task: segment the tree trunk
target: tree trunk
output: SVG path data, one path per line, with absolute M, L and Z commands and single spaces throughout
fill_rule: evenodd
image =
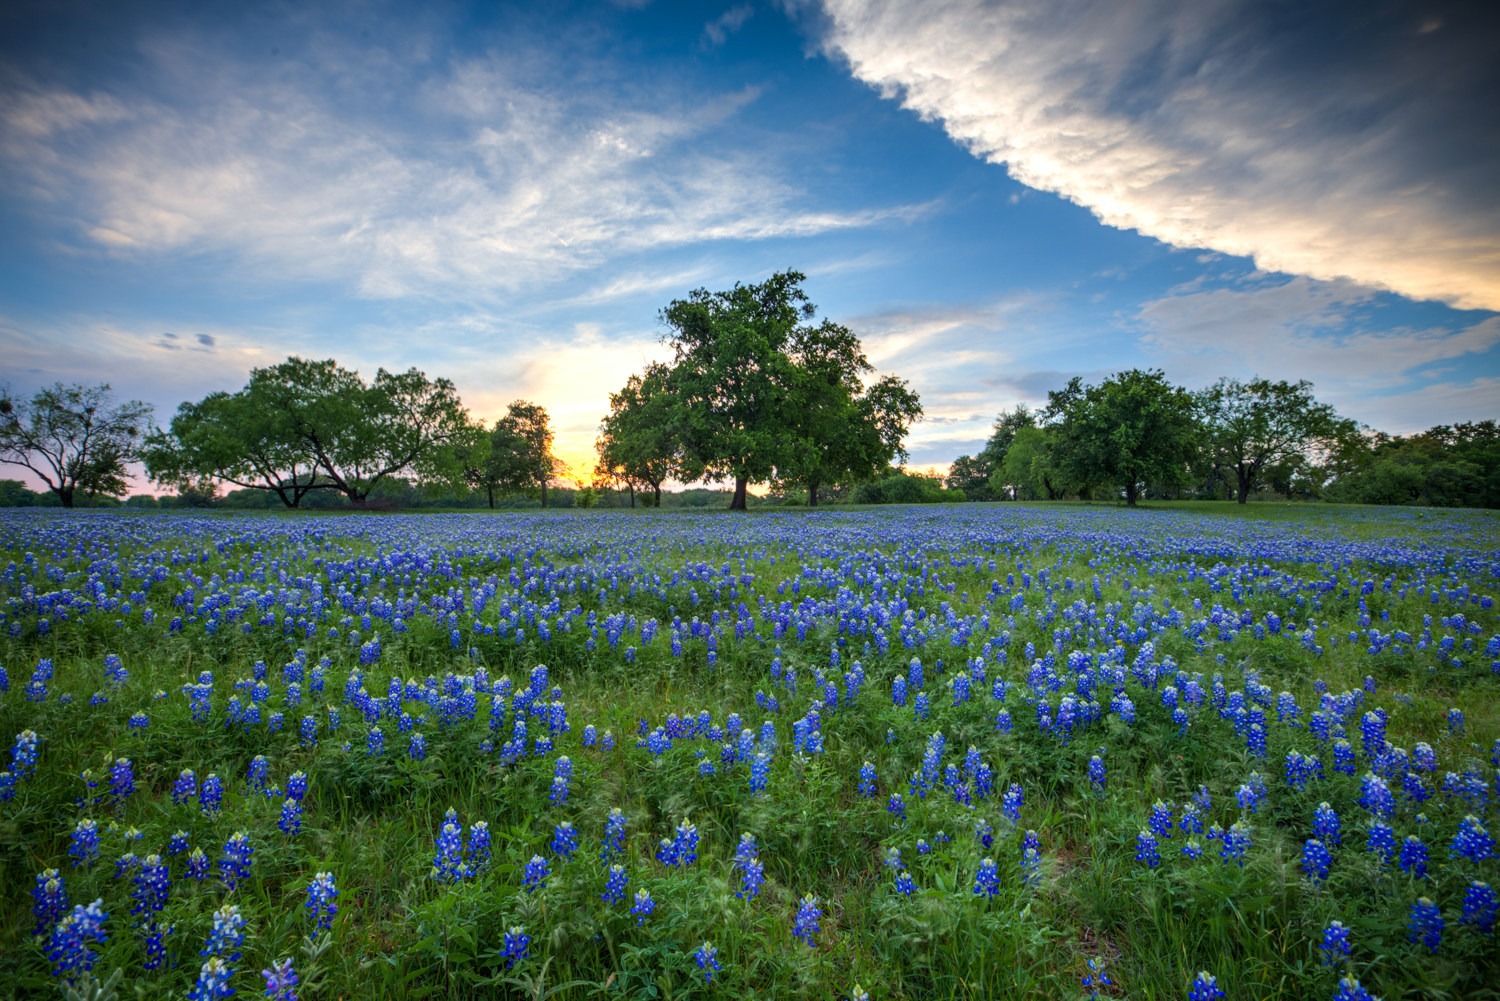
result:
M 742 511 L 747 510 L 747 479 L 741 476 L 736 478 L 734 495 L 729 509 Z
M 636 501 L 633 483 L 627 481 L 627 489 L 629 493 L 630 501 L 630 508 L 634 509 L 636 505 Z
M 1237 468 L 1237 503 L 1242 504 L 1246 504 L 1252 483 L 1252 478 L 1248 470 L 1241 468 Z
M 818 491 L 819 485 L 815 482 L 808 483 L 809 507 L 816 507 L 818 503 Z
M 654 497 L 653 506 L 658 509 L 661 507 L 661 487 L 660 482 L 653 484 Z
M 547 508 L 547 485 L 545 479 L 541 483 L 541 506 L 543 509 Z
M 493 484 L 487 484 L 487 496 L 489 509 L 493 510 L 495 506 L 494 488 Z
M 1127 481 L 1126 488 L 1126 501 L 1128 507 L 1135 507 L 1137 503 L 1138 488 L 1135 480 Z
M 56 492 L 60 500 L 62 507 L 70 509 L 74 507 L 74 490 L 71 488 L 57 488 Z

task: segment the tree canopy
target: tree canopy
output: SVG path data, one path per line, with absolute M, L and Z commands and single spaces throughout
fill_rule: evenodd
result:
M 23 466 L 43 481 L 64 507 L 73 508 L 78 492 L 88 496 L 123 496 L 127 487 L 127 465 L 139 458 L 139 450 L 151 422 L 153 408 L 137 400 L 115 404 L 109 385 L 56 384 L 39 390 L 30 400 L 14 396 L 8 389 L 0 390 L 0 463 Z
M 1202 425 L 1202 444 L 1207 459 L 1215 470 L 1233 475 L 1237 502 L 1245 503 L 1251 491 L 1262 485 L 1268 472 L 1279 465 L 1306 459 L 1312 450 L 1329 447 L 1338 436 L 1353 433 L 1354 422 L 1339 418 L 1333 408 L 1312 398 L 1312 384 L 1304 380 L 1294 384 L 1257 378 L 1247 382 L 1225 377 L 1196 396 Z
M 671 382 L 671 369 L 660 363 L 651 363 L 641 374 L 632 374 L 619 392 L 610 394 L 610 412 L 601 423 L 601 432 L 596 444 L 599 460 L 596 472 L 605 479 L 625 484 L 633 497 L 636 487 L 651 489 L 655 506 L 660 507 L 662 483 L 679 474 L 681 463 L 681 442 L 677 404 Z
M 1104 482 L 1120 487 L 1128 506 L 1135 506 L 1141 485 L 1147 482 L 1177 483 L 1183 480 L 1196 451 L 1198 428 L 1193 397 L 1185 390 L 1168 382 L 1161 371 L 1132 369 L 1112 376 L 1096 386 L 1083 386 L 1076 376 L 1064 389 L 1049 394 L 1048 413 L 1056 422 L 1052 453 L 1058 469 L 1079 482 Z

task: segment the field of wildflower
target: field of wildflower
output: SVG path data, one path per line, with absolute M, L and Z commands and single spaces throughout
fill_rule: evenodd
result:
M 833 512 L 260 516 L 0 512 L 0 993 L 45 998 L 103 981 L 125 998 L 535 998 L 1489 998 L 1500 997 L 1496 839 L 1500 826 L 1500 520 L 1487 513 L 1321 507 L 1238 512 L 979 505 Z

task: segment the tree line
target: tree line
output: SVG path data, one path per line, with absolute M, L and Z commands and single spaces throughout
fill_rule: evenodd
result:
M 660 507 L 664 483 L 727 484 L 731 509 L 745 509 L 749 485 L 768 485 L 771 499 L 817 505 L 822 498 L 868 503 L 1067 498 L 1220 497 L 1244 502 L 1258 492 L 1364 503 L 1500 507 L 1500 434 L 1494 421 L 1438 427 L 1406 438 L 1371 432 L 1313 397 L 1311 383 L 1225 378 L 1196 393 L 1170 383 L 1160 370 L 1125 370 L 1091 386 L 1074 377 L 1035 411 L 1022 405 L 999 415 L 983 450 L 955 459 L 945 482 L 907 473 L 905 439 L 923 411 L 919 396 L 895 375 L 878 378 L 851 329 L 818 316 L 795 270 L 721 291 L 695 290 L 660 310 L 671 361 L 647 365 L 610 396 L 597 441 L 593 484 L 568 493 L 569 503 L 592 504 L 611 486 Z M 60 505 L 123 495 L 133 461 L 185 503 L 210 502 L 222 486 L 292 508 L 327 505 L 328 496 L 354 507 L 410 502 L 418 491 L 465 505 L 529 495 L 544 505 L 561 469 L 546 408 L 518 399 L 489 427 L 471 417 L 448 379 L 380 369 L 370 381 L 334 361 L 294 358 L 252 371 L 245 386 L 181 404 L 165 428 L 154 427 L 152 407 L 138 401 L 115 403 L 107 385 L 46 387 L 28 400 L 0 389 L 0 462 L 23 466 L 44 482 Z M 0 498 L 25 502 L 18 483 Z
M 1268 491 L 1289 499 L 1324 499 L 1337 502 L 1439 506 L 1500 507 L 1500 429 L 1493 420 L 1438 427 L 1405 438 L 1371 431 L 1314 398 L 1310 382 L 1223 378 L 1196 393 L 1170 383 L 1161 371 L 1131 369 L 1089 386 L 1076 377 L 1060 389 L 1049 392 L 1046 406 L 1035 411 L 1021 405 L 999 415 L 981 452 L 955 459 L 945 485 L 972 500 L 1047 500 L 1119 496 L 1132 507 L 1143 493 L 1156 498 L 1232 499 L 1243 505 L 1252 495 Z

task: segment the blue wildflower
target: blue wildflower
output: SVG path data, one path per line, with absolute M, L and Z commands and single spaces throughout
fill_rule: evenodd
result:
M 705 940 L 693 955 L 697 966 L 704 971 L 705 983 L 712 982 L 714 972 L 721 971 L 721 966 L 717 957 L 717 949 Z
M 1421 897 L 1410 907 L 1408 927 L 1408 940 L 1415 943 L 1419 942 L 1431 952 L 1435 954 L 1440 946 L 1444 923 L 1439 907 L 1427 897 Z
M 1323 937 L 1319 945 L 1323 965 L 1335 966 L 1351 955 L 1350 929 L 1338 920 L 1333 920 L 1324 930 Z
M 1225 993 L 1218 985 L 1216 977 L 1206 971 L 1200 971 L 1194 978 L 1190 985 L 1189 996 L 1189 1001 L 1213 1001 L 1225 997 Z
M 545 888 L 546 879 L 550 876 L 549 862 L 540 855 L 534 855 L 523 869 L 523 886 L 529 893 Z
M 794 937 L 802 941 L 810 947 L 815 945 L 815 935 L 821 930 L 820 919 L 823 913 L 817 897 L 809 893 L 800 900 L 794 919 L 792 932 Z
M 649 890 L 643 888 L 637 891 L 634 896 L 634 902 L 630 910 L 631 914 L 636 915 L 638 926 L 643 925 L 653 912 L 656 905 L 650 894 Z

